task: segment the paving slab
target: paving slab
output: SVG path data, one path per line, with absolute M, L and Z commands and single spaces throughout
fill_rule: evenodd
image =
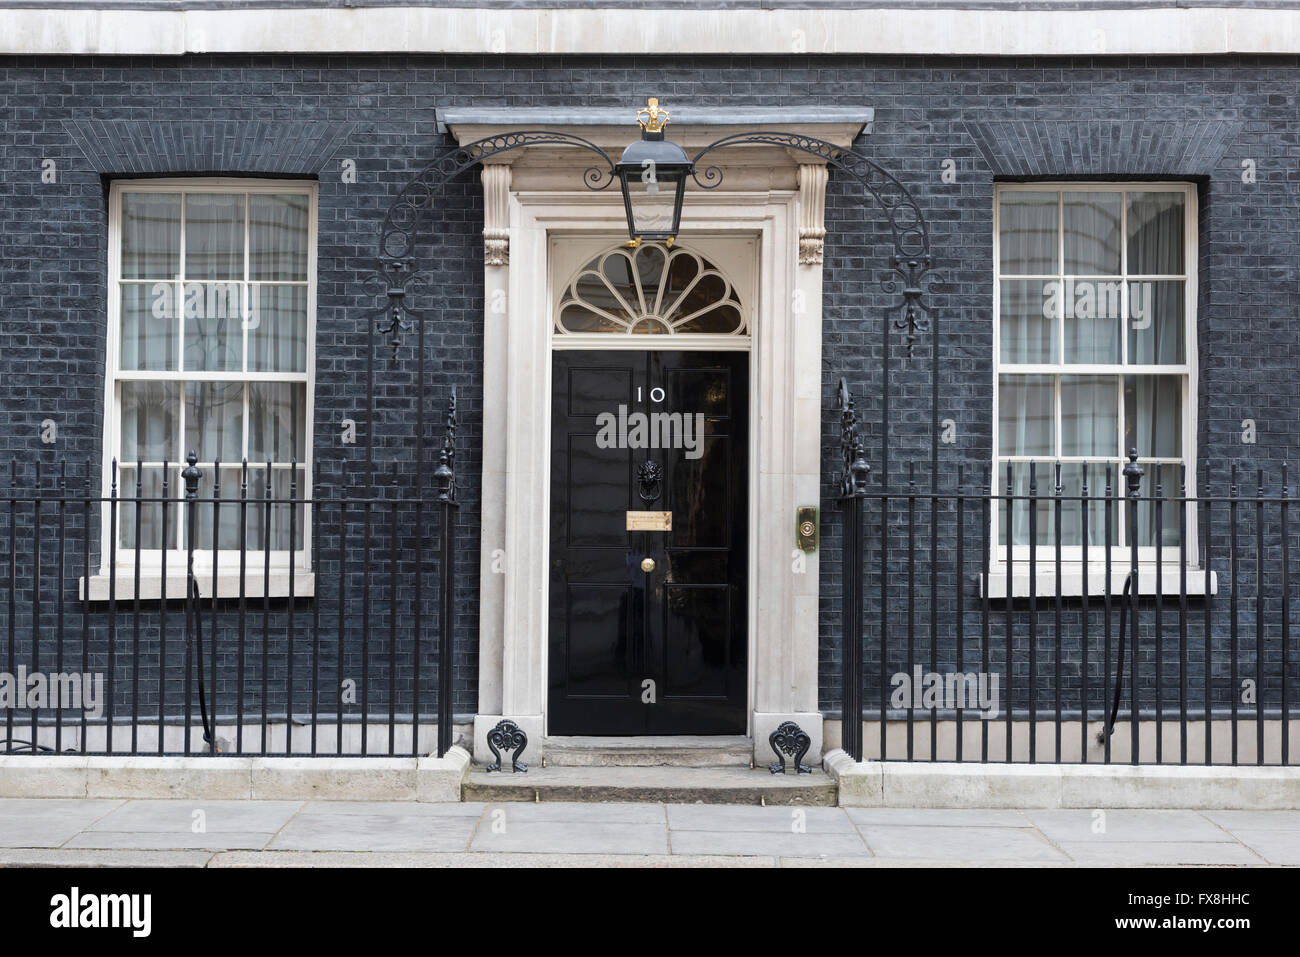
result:
M 207 833 L 238 832 L 278 832 L 302 806 L 305 802 L 168 800 L 131 800 L 104 816 L 90 826 L 91 830 L 123 832 L 138 831 L 159 833 L 174 830 L 190 832 L 198 820 Z M 195 812 L 202 812 L 201 818 Z
M 1288 810 L 1271 810 L 1265 811 L 1235 810 L 1207 811 L 1199 812 L 1217 825 L 1231 832 L 1238 828 L 1248 828 L 1252 830 L 1279 830 L 1300 831 L 1300 811 Z
M 584 822 L 540 821 L 507 823 L 503 832 L 495 831 L 486 817 L 469 848 L 475 851 L 520 852 L 561 854 L 572 853 L 597 854 L 668 854 L 667 827 L 663 824 L 631 824 L 620 822 Z
M 803 857 L 870 857 L 872 852 L 857 834 L 849 833 L 790 833 L 788 829 L 784 832 L 760 831 L 674 830 L 671 835 L 672 850 L 674 854 Z
M 258 852 L 236 851 L 214 855 L 209 866 L 225 868 L 244 867 L 283 867 L 292 868 L 315 867 L 398 867 L 457 868 L 472 867 L 511 869 L 524 867 L 631 868 L 760 868 L 777 866 L 777 859 L 770 857 L 709 856 L 650 854 L 634 855 L 520 853 L 382 853 L 296 852 L 271 850 Z
M 465 851 L 478 821 L 478 815 L 436 813 L 448 805 L 426 805 L 413 803 L 354 805 L 342 813 L 328 802 L 313 802 L 302 809 L 280 832 L 270 846 L 281 850 L 406 851 Z
M 446 819 L 463 818 L 478 819 L 486 805 L 478 802 L 450 803 L 433 803 L 406 801 L 347 801 L 317 800 L 308 802 L 298 812 L 318 817 L 346 817 L 352 815 L 373 815 L 377 813 L 389 813 L 403 818 Z
M 1033 826 L 1019 810 L 1004 809 L 864 808 L 845 808 L 849 820 L 858 825 L 895 826 L 1007 827 L 1029 828 Z
M 946 859 L 906 858 L 873 856 L 853 858 L 822 857 L 818 858 L 783 857 L 778 860 L 778 866 L 785 868 L 886 868 L 891 869 L 953 867 L 955 862 Z M 960 862 L 963 867 L 1004 867 L 1012 864 L 1019 868 L 1049 868 L 1078 867 L 1075 863 L 1062 857 L 1058 860 L 1042 860 L 1009 862 L 1004 860 L 981 860 Z
M 1233 831 L 1233 835 L 1240 841 L 1271 864 L 1290 866 L 1300 866 L 1300 831 L 1271 829 L 1267 830 L 1259 829 L 1240 828 Z
M 1257 866 L 1263 863 L 1258 856 L 1239 843 L 1190 842 L 1186 843 L 1170 842 L 1072 841 L 1060 843 L 1059 847 L 1076 863 L 1083 866 L 1110 867 L 1157 866 Z
M 215 855 L 209 850 L 185 850 L 181 851 L 54 849 L 0 849 L 0 867 L 134 868 L 204 868 Z
M 1034 830 L 1023 828 L 918 826 L 859 826 L 865 841 L 875 854 L 882 857 L 905 858 L 922 858 L 955 866 L 993 862 L 1018 863 L 1068 860 Z
M 210 850 L 245 849 L 262 849 L 275 837 L 274 832 L 231 832 L 192 833 L 187 830 L 176 829 L 163 832 L 87 830 L 75 836 L 64 845 L 68 848 L 93 849 L 181 850 L 188 849 Z
M 58 847 L 124 802 L 116 799 L 0 799 L 0 847 Z
M 1196 811 L 1174 810 L 1104 809 L 1104 819 L 1098 818 L 1092 809 L 1026 810 L 1023 815 L 1053 843 L 1101 841 L 1138 842 L 1169 841 L 1174 842 L 1222 842 L 1226 837 L 1220 828 Z M 1104 832 L 1094 832 L 1094 821 L 1104 821 Z
M 483 806 L 484 827 L 490 826 L 491 821 L 501 818 L 510 822 L 527 822 L 542 821 L 610 823 L 651 824 L 663 827 L 666 823 L 665 806 L 661 804 L 592 804 L 572 802 L 552 802 L 534 803 L 508 802 Z
M 836 833 L 851 835 L 855 832 L 852 824 L 841 808 L 771 806 L 667 805 L 667 823 L 672 831 L 697 830 L 720 832 L 735 831 L 777 833 L 793 833 L 796 823 L 810 833 Z

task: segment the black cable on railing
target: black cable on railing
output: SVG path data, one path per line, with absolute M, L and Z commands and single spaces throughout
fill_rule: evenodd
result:
M 36 744 L 23 739 L 0 739 L 0 749 L 5 753 L 21 753 L 25 750 L 30 752 L 55 753 L 55 749 L 48 746 Z M 69 753 L 75 752 L 75 749 L 68 749 Z
M 215 740 L 208 717 L 204 681 L 201 618 L 197 608 L 199 596 L 198 582 L 194 572 L 194 557 L 197 534 L 197 501 L 198 483 L 203 473 L 197 468 L 197 455 L 192 449 L 187 456 L 187 466 L 180 474 L 185 483 L 185 496 L 187 511 L 187 584 L 186 607 L 186 710 L 184 751 L 189 754 L 189 666 L 193 656 L 197 651 L 197 673 L 199 705 L 204 737 L 210 752 L 215 753 Z
M 190 569 L 189 578 L 188 596 L 190 600 L 197 667 L 198 700 L 204 740 L 214 751 L 214 737 L 208 713 L 206 701 L 203 658 L 202 617 L 197 608 L 197 603 L 200 597 L 197 578 Z
M 1123 601 L 1120 607 L 1120 620 L 1118 642 L 1118 656 L 1114 687 L 1113 705 L 1104 730 L 1098 734 L 1098 743 L 1104 743 L 1113 733 L 1120 703 L 1124 661 L 1126 650 L 1126 636 L 1128 603 L 1133 577 L 1131 573 L 1126 577 L 1122 590 Z M 1136 621 L 1135 623 L 1135 653 L 1136 651 Z M 1135 714 L 1132 720 L 1136 720 Z

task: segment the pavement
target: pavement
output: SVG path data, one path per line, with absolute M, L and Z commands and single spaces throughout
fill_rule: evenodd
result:
M 0 866 L 300 867 L 305 866 L 656 866 L 1206 866 L 1300 866 L 1300 811 L 917 809 L 658 804 L 502 803 L 429 804 L 388 802 L 0 799 Z

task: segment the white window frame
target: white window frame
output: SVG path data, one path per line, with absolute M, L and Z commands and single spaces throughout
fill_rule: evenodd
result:
M 1055 433 L 1058 448 L 1061 436 L 1060 375 L 1118 376 L 1133 375 L 1182 375 L 1182 459 L 1140 456 L 1139 463 L 1150 472 L 1150 464 L 1187 462 L 1187 497 L 1196 496 L 1198 226 L 1199 206 L 1196 185 L 1182 182 L 1094 182 L 1055 181 L 1049 182 L 996 184 L 993 199 L 993 295 L 992 430 L 993 494 L 1004 496 L 1006 463 L 1038 462 L 1039 494 L 1050 496 L 1054 483 L 1055 456 L 1002 456 L 1000 452 L 1000 376 L 1006 374 L 1056 376 Z M 1065 363 L 1064 316 L 1058 318 L 1059 363 L 1019 364 L 1001 362 L 1000 319 L 1001 270 L 1000 209 L 1003 195 L 1010 192 L 1108 192 L 1175 192 L 1184 195 L 1184 274 L 1165 276 L 1142 274 L 1141 279 L 1184 281 L 1185 362 L 1178 365 L 1123 365 L 1128 353 L 1127 201 L 1121 202 L 1121 275 L 1103 277 L 1124 282 L 1120 365 Z M 1189 577 L 1188 592 L 1213 591 L 1213 581 L 1200 571 L 1195 504 L 1187 505 L 1187 568 L 1199 574 Z M 1119 541 L 1111 550 L 1113 589 L 1120 589 L 1132 557 L 1126 534 L 1125 505 L 1117 502 Z M 1002 506 L 991 510 L 990 542 L 1001 582 L 989 581 L 990 596 L 1004 595 L 1007 546 L 1000 542 Z M 1061 464 L 1114 462 L 1111 494 L 1124 496 L 1126 484 L 1120 472 L 1125 449 L 1116 458 L 1061 456 Z M 1105 544 L 1088 546 L 1089 592 L 1099 592 L 1104 585 Z M 1161 558 L 1165 590 L 1178 589 L 1179 547 L 1163 546 Z M 1044 583 L 1044 562 L 1053 580 L 1056 545 L 1037 545 L 1038 576 Z M 1015 576 L 1027 578 L 1031 545 L 1016 545 L 1012 553 Z M 1075 566 L 1070 575 L 1080 575 L 1083 557 L 1082 545 L 1061 545 L 1062 562 Z M 1017 279 L 1100 279 L 1091 275 L 1058 273 L 1013 276 Z M 1165 468 L 1164 494 L 1171 497 L 1178 496 L 1177 468 Z M 1157 548 L 1153 545 L 1138 547 L 1139 563 L 1154 568 Z M 1100 468 L 1090 477 L 1089 496 L 1104 494 L 1104 473 Z M 1142 594 L 1154 589 L 1154 573 L 1140 582 Z M 1058 205 L 1058 244 L 1063 242 L 1061 212 Z M 1118 441 L 1122 444 L 1123 408 L 1121 402 Z M 1014 594 L 1027 594 L 1017 582 Z M 1050 595 L 1053 585 L 1038 592 Z M 1058 246 L 1058 263 L 1065 268 Z
M 113 459 L 119 455 L 121 435 L 120 383 L 124 381 L 232 381 L 232 372 L 137 371 L 120 369 L 122 199 L 123 193 L 235 193 L 256 194 L 297 193 L 308 197 L 308 231 L 306 364 L 304 372 L 234 372 L 238 381 L 300 382 L 306 385 L 303 474 L 297 493 L 304 501 L 312 495 L 318 220 L 318 185 L 315 181 L 242 178 L 177 178 L 113 181 L 109 196 L 107 336 L 105 390 L 105 414 L 101 495 L 106 500 L 110 497 Z M 116 550 L 116 595 L 129 598 L 138 557 L 141 575 L 151 579 L 147 585 L 142 582 L 141 597 L 158 597 L 164 550 L 167 558 L 167 597 L 183 597 L 187 549 L 128 549 L 119 546 Z M 311 566 L 310 505 L 302 505 L 302 541 L 292 554 L 287 550 L 270 550 L 271 596 L 288 594 L 286 572 L 293 572 L 295 595 L 310 595 L 315 584 L 307 573 Z M 220 547 L 216 553 L 219 598 L 239 594 L 239 548 Z M 101 512 L 101 546 L 100 573 L 91 584 L 91 599 L 106 596 L 111 550 L 110 507 L 106 501 Z M 267 564 L 266 551 L 246 551 L 246 595 L 260 597 Z M 194 549 L 196 576 L 205 597 L 210 589 L 214 557 L 212 549 Z M 249 465 L 249 499 L 263 496 L 265 463 L 255 470 Z M 198 463 L 205 473 L 199 499 L 212 498 L 211 463 Z M 248 219 L 245 215 L 244 276 L 248 277 Z M 123 489 L 119 473 L 118 498 L 130 499 L 135 488 Z M 184 239 L 184 204 L 182 200 L 181 254 L 183 271 Z M 184 485 L 178 482 L 170 494 L 183 499 Z M 183 329 L 178 337 L 178 350 L 184 351 Z M 183 506 L 173 512 L 176 521 L 182 520 Z M 181 469 L 188 449 L 180 449 Z M 287 469 L 288 463 L 278 463 L 274 468 Z M 183 437 L 183 417 L 177 426 Z

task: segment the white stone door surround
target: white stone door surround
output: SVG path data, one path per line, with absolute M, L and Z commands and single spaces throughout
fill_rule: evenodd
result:
M 580 177 L 596 156 L 574 148 L 527 147 L 490 158 L 482 171 L 485 194 L 485 266 L 483 466 L 478 713 L 473 737 L 476 760 L 487 757 L 486 734 L 503 717 L 515 721 L 529 736 L 523 761 L 540 762 L 546 738 L 552 310 L 558 290 L 548 258 L 553 239 L 566 236 L 626 237 L 626 224 L 617 183 L 598 193 L 582 188 Z M 710 156 L 724 171 L 723 185 L 714 191 L 688 187 L 680 236 L 751 236 L 759 251 L 750 356 L 751 377 L 749 722 L 756 762 L 772 760 L 767 737 L 781 721 L 796 720 L 813 738 L 808 760 L 814 764 L 822 751 L 822 716 L 818 710 L 818 556 L 794 551 L 795 508 L 820 503 L 822 256 L 826 166 L 811 155 L 767 146 L 730 148 Z M 849 146 L 871 120 L 870 108 L 809 108 L 778 113 L 676 111 L 667 133 L 691 154 L 721 136 L 745 130 L 786 130 Z M 450 111 L 443 118 L 460 144 L 512 129 L 559 129 L 592 140 L 614 157 L 638 134 L 631 109 L 551 113 L 546 127 L 518 111 Z M 609 335 L 611 349 L 625 348 L 624 341 Z

